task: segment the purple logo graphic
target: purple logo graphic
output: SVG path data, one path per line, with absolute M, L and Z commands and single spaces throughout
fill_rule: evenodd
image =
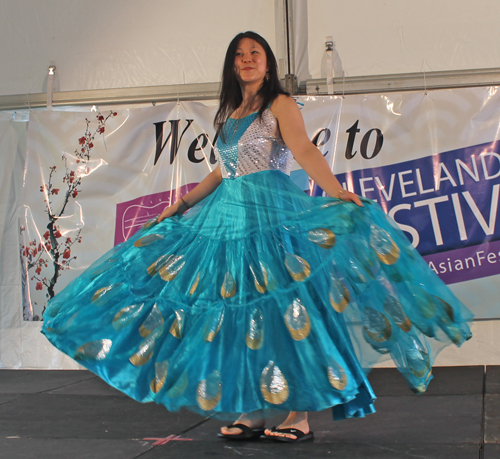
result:
M 452 284 L 490 276 L 500 274 L 500 240 L 488 243 L 429 255 L 423 257 L 431 269 L 433 269 L 446 284 Z
M 115 232 L 115 245 L 123 242 L 132 236 L 149 220 L 157 216 L 172 202 L 176 201 L 185 194 L 195 187 L 198 183 L 190 183 L 174 190 L 157 193 L 136 198 L 130 201 L 117 204 Z

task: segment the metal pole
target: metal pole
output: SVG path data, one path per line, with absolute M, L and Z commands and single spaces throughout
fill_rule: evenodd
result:
M 295 95 L 298 93 L 298 89 L 297 78 L 295 74 L 295 60 L 294 53 L 295 55 L 294 38 L 293 13 L 292 2 L 295 0 L 284 0 L 284 8 L 286 47 L 286 52 L 287 62 L 285 78 L 285 88 L 290 94 Z

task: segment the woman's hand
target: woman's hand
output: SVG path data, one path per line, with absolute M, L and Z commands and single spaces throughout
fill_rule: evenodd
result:
M 158 223 L 167 218 L 184 213 L 190 208 L 211 194 L 222 182 L 222 177 L 220 167 L 218 166 L 210 173 L 192 190 L 188 193 L 182 196 L 177 202 L 163 210 L 157 220 Z
M 361 207 L 363 207 L 363 205 L 358 195 L 347 190 L 341 189 L 336 193 L 334 197 L 346 201 L 350 201 L 356 204 Z
M 165 208 L 158 218 L 158 223 L 162 221 L 167 218 L 171 217 L 175 215 L 182 214 L 188 210 L 188 208 L 186 204 L 181 200 L 180 200 L 175 203 L 169 207 Z

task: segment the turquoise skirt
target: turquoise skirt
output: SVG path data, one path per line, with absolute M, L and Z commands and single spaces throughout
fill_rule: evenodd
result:
M 391 219 L 373 202 L 363 198 L 363 207 L 337 199 L 307 196 L 280 171 L 264 171 L 230 180 L 225 178 L 215 192 L 181 216 L 172 217 L 161 222 L 150 221 L 130 239 L 112 249 L 50 301 L 44 316 L 43 332 L 55 346 L 112 385 L 138 401 L 162 403 L 169 411 L 186 407 L 207 416 L 233 419 L 241 413 L 282 410 L 317 411 L 332 407 L 335 419 L 358 417 L 373 412 L 374 394 L 366 378 L 366 371 L 380 358 L 391 357 L 413 391 L 423 393 L 432 377 L 431 368 L 436 352 L 449 343 L 460 345 L 472 336 L 467 323 L 473 316 L 430 269 Z

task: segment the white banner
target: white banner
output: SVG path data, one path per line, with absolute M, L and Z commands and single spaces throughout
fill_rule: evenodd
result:
M 357 193 L 377 201 L 387 213 L 394 218 L 433 269 L 477 316 L 485 318 L 500 317 L 499 297 L 500 251 L 500 226 L 497 221 L 500 180 L 499 108 L 500 100 L 497 87 L 433 91 L 428 93 L 406 93 L 349 97 L 342 109 L 334 171 L 340 180 Z
M 500 273 L 500 230 L 496 221 L 500 182 L 500 153 L 498 141 L 500 99 L 495 88 L 475 88 L 423 93 L 338 97 L 301 97 L 296 100 L 302 111 L 310 138 L 317 144 L 344 185 L 361 195 L 375 200 L 395 219 L 430 265 L 470 308 L 480 317 L 500 317 L 498 302 L 500 288 L 495 281 Z M 40 320 L 47 301 L 105 251 L 130 237 L 141 225 L 194 186 L 215 166 L 213 117 L 217 108 L 199 103 L 172 103 L 154 107 L 103 113 L 35 112 L 30 118 L 24 188 L 20 251 L 23 275 L 23 318 L 29 321 Z M 307 176 L 296 167 L 291 178 L 305 190 L 309 187 Z

